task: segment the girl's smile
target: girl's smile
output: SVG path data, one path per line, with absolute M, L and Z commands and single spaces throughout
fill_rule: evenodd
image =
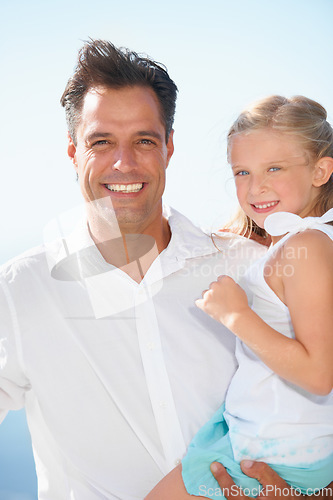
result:
M 255 212 L 256 211 L 258 213 L 264 213 L 269 212 L 278 205 L 279 201 L 277 200 L 278 201 L 265 202 L 255 203 L 251 204 Z

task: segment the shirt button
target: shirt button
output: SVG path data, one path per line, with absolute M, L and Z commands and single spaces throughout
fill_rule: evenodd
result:
M 147 345 L 148 350 L 152 351 L 155 350 L 156 346 L 157 345 L 153 342 L 148 342 Z
M 181 460 L 180 459 L 176 459 L 174 462 L 175 467 L 176 466 L 180 464 L 181 462 Z
M 160 407 L 164 409 L 167 408 L 167 403 L 164 401 L 160 401 L 159 404 Z

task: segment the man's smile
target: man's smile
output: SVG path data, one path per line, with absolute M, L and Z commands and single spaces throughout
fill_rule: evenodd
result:
M 132 184 L 105 184 L 105 187 L 109 190 L 113 192 L 128 193 L 134 193 L 138 192 L 143 188 L 144 184 L 145 183 L 134 183 Z

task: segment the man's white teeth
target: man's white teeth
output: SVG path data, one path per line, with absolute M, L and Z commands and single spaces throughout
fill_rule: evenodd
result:
M 255 205 L 254 204 L 255 208 L 260 209 L 268 208 L 274 206 L 279 202 L 275 201 L 273 202 L 272 202 L 265 204 Z
M 139 191 L 142 189 L 143 185 L 142 183 L 138 183 L 134 184 L 130 184 L 126 185 L 120 184 L 111 184 L 105 186 L 111 191 L 116 192 L 118 192 L 130 193 Z

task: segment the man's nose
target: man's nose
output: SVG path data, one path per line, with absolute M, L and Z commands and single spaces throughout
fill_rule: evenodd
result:
M 136 168 L 137 166 L 135 156 L 133 152 L 130 147 L 119 147 L 116 153 L 114 160 L 113 169 L 116 170 L 120 171 L 124 173 L 128 172 Z

